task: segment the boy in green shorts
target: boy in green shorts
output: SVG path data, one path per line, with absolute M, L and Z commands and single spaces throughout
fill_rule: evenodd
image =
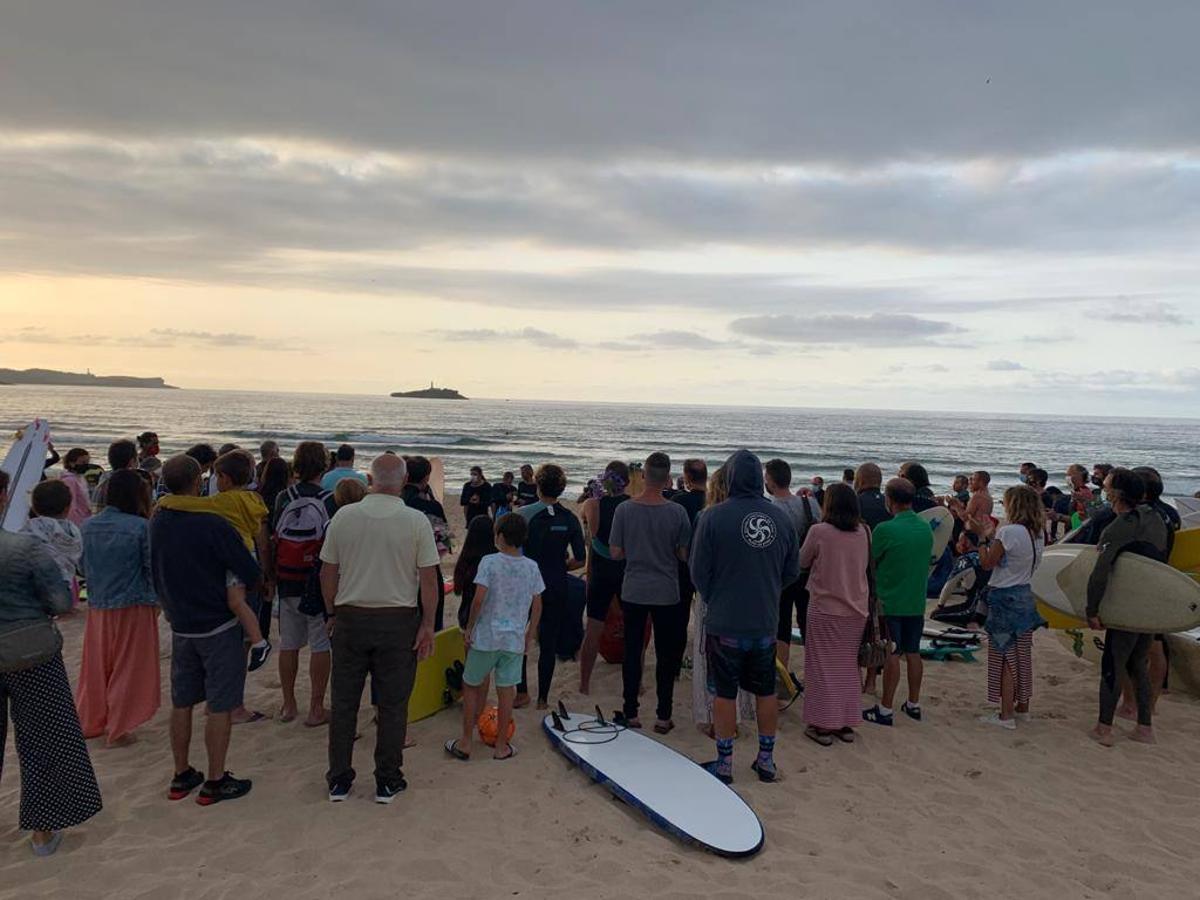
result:
M 545 587 L 537 563 L 523 556 L 522 551 L 528 532 L 527 522 L 520 514 L 510 513 L 500 518 L 495 527 L 497 553 L 483 557 L 474 580 L 477 587 L 464 635 L 468 650 L 463 678 L 463 728 L 461 737 L 447 742 L 444 749 L 459 760 L 469 760 L 476 720 L 486 697 L 488 680 L 494 672 L 499 703 L 497 736 L 494 759 L 510 759 L 517 751 L 508 741 L 508 731 L 514 704 L 516 687 L 521 680 L 522 660 L 537 633 L 541 610 L 541 594 Z

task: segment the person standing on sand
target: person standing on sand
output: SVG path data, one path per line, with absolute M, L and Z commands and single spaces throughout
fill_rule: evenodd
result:
M 289 555 L 295 536 L 282 533 L 280 522 L 291 507 L 293 514 L 303 511 L 306 502 L 314 501 L 323 505 L 325 523 L 339 511 L 335 495 L 320 486 L 326 462 L 326 450 L 321 442 L 305 441 L 295 447 L 292 465 L 296 483 L 277 494 L 268 522 L 271 535 L 272 570 L 279 605 L 280 633 L 295 637 L 308 632 L 310 617 L 300 611 L 299 606 L 309 579 L 316 567 L 315 561 L 309 568 L 290 573 L 280 570 L 280 550 Z M 309 675 L 311 688 L 309 711 L 304 724 L 316 727 L 328 721 L 325 699 L 330 675 L 331 657 L 323 642 L 310 642 Z M 281 650 L 278 661 L 283 700 L 279 715 L 280 722 L 292 722 L 298 714 L 295 691 L 299 662 L 299 648 Z M 317 513 L 313 521 L 323 518 Z
M 697 593 L 696 598 L 692 644 L 692 681 L 693 719 L 698 730 L 710 739 L 714 739 L 714 704 L 716 697 L 707 674 L 706 655 L 707 634 L 706 629 L 707 605 L 702 594 Z M 706 477 L 705 509 L 698 514 L 693 527 L 693 535 L 700 520 L 708 509 L 728 500 L 727 467 L 723 465 L 710 477 Z M 737 696 L 735 713 L 737 725 L 756 720 L 756 697 L 751 693 L 739 688 Z M 689 584 L 691 578 L 689 565 Z
M 1034 631 L 1045 624 L 1038 613 L 1030 584 L 1044 551 L 1045 512 L 1039 493 L 1025 483 L 1008 488 L 1003 497 L 1007 523 L 995 531 L 995 538 L 984 539 L 978 560 L 985 571 L 993 571 L 988 583 L 986 630 L 988 634 L 988 702 L 1000 705 L 1000 712 L 980 717 L 981 722 L 1015 730 L 1018 718 L 1027 718 L 1032 691 L 1032 640 Z
M 264 479 L 264 472 L 270 462 L 275 459 L 280 459 L 280 449 L 278 443 L 273 440 L 265 440 L 260 446 L 260 458 L 256 468 L 256 482 L 261 486 Z
M 418 661 L 429 656 L 433 649 L 435 612 L 438 604 L 436 571 L 440 559 L 427 516 L 406 506 L 401 498 L 406 481 L 406 462 L 398 456 L 383 454 L 371 464 L 371 491 L 361 502 L 342 508 L 330 523 L 320 553 L 320 579 L 333 649 L 327 783 L 331 802 L 347 800 L 356 774 L 352 764 L 358 717 L 366 676 L 370 675 L 377 702 L 377 734 L 375 752 L 375 802 L 387 804 L 408 787 L 402 769 L 409 703 Z
M 366 475 L 355 470 L 355 448 L 348 444 L 341 444 L 337 449 L 335 455 L 335 466 L 322 475 L 321 486 L 323 490 L 332 491 L 340 480 L 344 478 L 354 478 L 366 485 L 368 481 Z
M 405 456 L 407 479 L 402 498 L 407 506 L 425 514 L 432 528 L 440 560 L 452 553 L 452 534 L 443 505 L 433 495 L 429 483 L 432 471 L 432 464 L 425 456 Z M 435 632 L 440 632 L 444 626 L 444 607 L 445 585 L 444 577 L 439 564 L 436 573 L 437 578 L 438 604 L 434 624 Z
M 876 463 L 864 463 L 858 467 L 854 477 L 854 488 L 858 496 L 861 515 L 865 523 L 872 529 L 891 518 L 881 487 L 882 483 L 882 471 Z
M 1102 606 L 1114 565 L 1121 554 L 1128 552 L 1166 563 L 1170 537 L 1167 526 L 1157 512 L 1145 502 L 1145 484 L 1138 475 L 1126 468 L 1116 468 L 1107 476 L 1105 488 L 1117 519 L 1100 534 L 1098 560 L 1088 581 L 1086 610 L 1089 628 L 1103 630 Z M 1120 698 L 1122 673 L 1127 675 L 1133 684 L 1137 711 L 1137 726 L 1130 736 L 1135 741 L 1150 744 L 1156 742 L 1152 726 L 1153 692 L 1148 669 L 1148 656 L 1153 635 L 1108 628 L 1105 633 L 1101 672 L 1098 722 L 1089 735 L 1103 746 L 1113 746 L 1113 718 Z
M 822 746 L 831 746 L 835 739 L 848 743 L 855 741 L 854 727 L 861 722 L 858 654 L 870 608 L 871 555 L 869 531 L 861 519 L 856 493 L 848 485 L 836 484 L 828 488 L 820 522 L 811 527 L 800 551 L 800 567 L 808 571 L 808 620 L 805 636 L 805 690 L 804 705 L 805 736 Z
M 54 855 L 61 843 L 63 830 L 86 822 L 103 808 L 100 792 L 80 726 L 61 652 L 57 650 L 34 665 L 0 672 L 0 769 L 2 773 L 9 717 L 13 721 L 20 778 L 19 829 L 31 832 L 32 852 L 39 857 Z M 71 609 L 71 593 L 46 549 L 31 536 L 0 531 L 0 636 L 9 630 L 51 628 L 50 619 Z M 8 500 L 9 475 L 0 471 L 0 514 Z M 0 639 L 0 661 L 6 661 L 5 649 L 24 651 L 30 638 L 22 638 L 19 649 Z
M 513 472 L 507 471 L 502 474 L 502 480 L 493 485 L 489 511 L 493 519 L 498 519 L 512 510 L 516 491 Z
M 109 464 L 109 470 L 100 477 L 94 492 L 94 505 L 97 512 L 103 509 L 106 503 L 106 489 L 108 481 L 116 471 L 127 469 L 136 469 L 137 463 L 137 448 L 133 441 L 127 440 L 119 440 L 111 443 L 107 451 L 107 460 Z
M 482 469 L 477 465 L 470 468 L 470 478 L 463 486 L 460 498 L 460 504 L 463 510 L 465 524 L 469 525 L 472 519 L 478 515 L 488 515 L 488 510 L 491 499 L 491 486 L 484 477 Z
M 67 519 L 80 528 L 92 515 L 90 492 L 83 474 L 90 468 L 90 456 L 87 450 L 82 448 L 72 448 L 62 457 L 63 472 L 59 479 L 67 485 L 72 497 Z
M 172 629 L 171 689 L 172 705 L 170 732 L 175 768 L 168 795 L 171 800 L 183 799 L 200 786 L 198 804 L 207 805 L 244 796 L 251 790 L 251 780 L 235 778 L 225 767 L 232 726 L 231 712 L 242 705 L 246 672 L 244 632 L 232 607 L 226 573 L 231 572 L 243 585 L 257 585 L 262 572 L 235 529 L 217 515 L 160 508 L 150 523 L 151 570 L 155 589 Z M 189 456 L 176 456 L 163 465 L 163 481 L 171 495 L 199 496 L 203 477 L 198 463 Z M 207 779 L 189 764 L 194 706 L 206 702 L 205 744 L 208 755 Z
M 792 471 L 788 463 L 781 459 L 771 459 L 764 466 L 766 491 L 773 501 L 785 509 L 797 533 L 798 543 L 802 546 L 810 528 L 821 519 L 821 512 L 811 497 L 794 495 L 790 489 Z M 805 631 L 809 594 L 806 587 L 806 579 L 802 576 L 782 589 L 780 601 L 780 619 L 777 632 L 777 657 L 785 668 L 789 666 L 793 616 L 802 635 Z
M 736 699 L 740 687 L 756 695 L 759 751 L 752 767 L 762 781 L 773 782 L 778 776 L 774 755 L 778 710 L 776 695 L 775 646 L 781 591 L 799 576 L 799 550 L 796 533 L 786 512 L 763 497 L 763 469 L 758 457 L 746 450 L 738 450 L 727 462 L 729 498 L 701 515 L 692 546 L 690 562 L 693 580 L 708 605 L 705 625 L 707 674 L 715 689 L 714 713 L 717 759 L 703 766 L 726 785 L 733 782 L 733 745 L 736 732 Z
M 994 501 L 990 492 L 991 474 L 984 470 L 977 470 L 971 474 L 969 481 L 970 498 L 965 505 L 955 498 L 948 504 L 950 511 L 961 524 L 963 528 L 981 537 L 992 529 L 991 519 L 994 509 Z
M 582 568 L 586 560 L 586 548 L 581 524 L 574 513 L 558 502 L 567 486 L 566 472 L 554 463 L 540 466 L 536 476 L 538 499 L 536 503 L 521 507 L 517 512 L 527 520 L 529 531 L 524 547 L 525 556 L 538 563 L 545 586 L 538 636 L 539 651 L 537 709 L 546 709 L 556 661 L 555 653 L 567 614 L 568 572 Z M 517 688 L 515 707 L 520 708 L 529 703 L 526 667 L 523 662 L 521 681 Z M 572 558 L 568 563 L 568 551 Z
M 609 611 L 614 600 L 619 599 L 626 566 L 624 561 L 613 558 L 609 544 L 614 516 L 619 506 L 628 500 L 629 469 L 623 461 L 615 460 L 609 463 L 599 481 L 602 496 L 592 496 L 584 503 L 581 513 L 582 522 L 591 538 L 587 580 L 587 624 L 580 652 L 580 693 L 587 696 L 590 692 L 590 682 Z
M 521 507 L 538 502 L 538 494 L 534 468 L 528 464 L 523 464 L 520 469 L 521 480 L 516 485 L 516 507 Z
M 508 735 L 524 655 L 530 650 L 539 626 L 543 581 L 537 564 L 520 554 L 529 526 L 521 515 L 511 512 L 496 522 L 494 532 L 498 552 L 484 556 L 479 560 L 474 578 L 476 588 L 464 632 L 467 654 L 463 675 L 464 693 L 461 738 L 446 741 L 445 751 L 453 757 L 464 761 L 470 758 L 478 714 L 485 700 L 488 680 L 494 675 L 498 700 L 497 736 L 492 757 L 497 760 L 506 760 L 516 755 L 516 747 L 509 744 Z
M 668 454 L 657 452 L 648 456 L 643 467 L 644 483 L 642 493 L 616 508 L 609 543 L 612 559 L 627 563 L 620 591 L 624 618 L 623 707 L 617 723 L 640 729 L 638 711 L 644 659 L 644 638 L 647 619 L 652 620 L 656 655 L 657 719 L 653 730 L 665 735 L 675 728 L 672 718 L 674 684 L 679 673 L 687 638 L 688 605 L 679 597 L 678 562 L 687 559 L 692 527 L 684 507 L 666 500 L 663 493 L 671 484 L 671 466 Z
M 148 519 L 150 512 L 150 488 L 135 472 L 124 470 L 114 473 L 108 484 L 108 506 L 83 526 L 83 567 L 88 583 L 88 605 L 76 701 L 82 728 L 87 738 L 106 736 L 106 746 L 122 746 L 135 741 L 134 729 L 151 720 L 160 707 L 158 605 L 152 580 Z
M 861 713 L 865 721 L 890 727 L 894 722 L 892 705 L 900 681 L 900 657 L 905 659 L 907 671 L 908 698 L 900 709 L 911 719 L 921 722 L 920 691 L 923 673 L 920 644 L 923 633 L 927 583 L 933 544 L 933 535 L 929 525 L 911 510 L 916 491 L 907 479 L 895 478 L 888 482 L 885 495 L 891 519 L 873 529 L 871 550 L 876 569 L 876 587 L 893 649 L 884 668 L 882 702 Z

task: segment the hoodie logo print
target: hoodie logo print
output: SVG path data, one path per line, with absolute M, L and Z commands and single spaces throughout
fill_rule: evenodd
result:
M 776 524 L 770 516 L 760 512 L 756 512 L 745 516 L 741 526 L 741 531 L 744 542 L 752 548 L 761 550 L 770 547 L 776 539 Z

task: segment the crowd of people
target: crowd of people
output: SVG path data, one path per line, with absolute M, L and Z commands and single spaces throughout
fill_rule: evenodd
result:
M 739 450 L 711 475 L 703 459 L 685 459 L 677 482 L 668 455 L 652 452 L 636 470 L 617 460 L 590 482 L 578 515 L 562 501 L 568 474 L 551 462 L 490 484 L 477 466 L 459 496 L 466 526 L 452 579 L 466 644 L 462 731 L 444 745 L 453 760 L 472 759 L 476 719 L 494 683 L 498 704 L 494 760 L 510 760 L 518 751 L 508 736 L 513 710 L 531 703 L 546 710 L 565 633 L 579 629 L 579 691 L 589 695 L 599 648 L 614 615 L 623 619 L 622 699 L 613 723 L 639 730 L 647 630 L 655 646 L 655 733 L 671 733 L 680 672 L 690 659 L 693 720 L 716 744 L 706 769 L 726 784 L 734 781 L 734 737 L 754 724 L 759 744 L 750 769 L 763 782 L 775 781 L 781 676 L 803 691 L 804 735 L 822 748 L 855 741 L 859 726 L 920 722 L 926 601 L 951 569 L 966 562 L 979 573 L 974 620 L 987 633 L 986 699 L 998 708 L 982 721 L 1009 730 L 1030 714 L 1033 632 L 1043 625 L 1030 585 L 1046 545 L 1059 539 L 1100 545 L 1100 560 L 1088 586 L 1088 625 L 1103 629 L 1105 591 L 1116 559 L 1124 552 L 1166 561 L 1179 519 L 1154 468 L 1070 467 L 1065 490 L 1049 486 L 1046 471 L 1028 462 L 996 510 L 987 471 L 958 477 L 948 495 L 935 496 L 925 466 L 908 461 L 887 481 L 878 465 L 866 462 L 829 485 L 819 476 L 797 489 L 789 463 Z M 64 471 L 36 485 L 24 534 L 0 534 L 0 750 L 11 716 L 22 777 L 20 820 L 38 856 L 53 854 L 65 830 L 97 814 L 102 802 L 85 741 L 126 746 L 160 708 L 159 613 L 170 630 L 170 737 L 174 764 L 166 796 L 207 805 L 244 797 L 253 784 L 225 768 L 234 726 L 271 717 L 245 706 L 246 676 L 276 656 L 281 685 L 279 721 L 301 717 L 296 691 L 301 651 L 308 647 L 310 691 L 303 726 L 328 728 L 328 797 L 336 803 L 352 795 L 360 703 L 368 680 L 375 713 L 374 800 L 388 804 L 407 787 L 403 772 L 409 703 L 418 665 L 442 628 L 448 588 L 442 566 L 455 544 L 448 517 L 430 484 L 431 460 L 385 451 L 360 470 L 353 447 L 301 442 L 286 461 L 273 440 L 257 452 L 200 444 L 161 462 L 157 434 L 112 443 L 103 471 L 82 447 L 51 457 Z M 1153 742 L 1152 714 L 1166 661 L 1154 636 L 1107 629 L 1093 739 L 1111 746 L 1115 714 L 1137 718 L 1134 740 Z M 52 619 L 76 611 L 87 597 L 81 667 L 73 691 Z M 955 534 L 944 557 L 934 557 L 933 530 L 919 514 L 938 505 L 953 513 Z M 195 708 L 204 709 L 204 767 L 190 758 Z M 578 570 L 586 576 L 583 610 L 570 602 Z M 796 643 L 803 644 L 803 680 L 789 673 Z M 537 656 L 536 694 L 527 685 L 528 657 Z M 878 697 L 864 710 L 864 690 Z

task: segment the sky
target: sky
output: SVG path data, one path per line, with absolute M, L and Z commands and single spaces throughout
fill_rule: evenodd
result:
M 1188 2 L 730 2 L 403 2 L 20 0 L 5 7 L 0 56 L 0 365 L 163 377 L 181 387 L 379 393 L 439 383 L 471 396 L 652 402 L 1200 416 L 1200 53 L 1200 3 Z

